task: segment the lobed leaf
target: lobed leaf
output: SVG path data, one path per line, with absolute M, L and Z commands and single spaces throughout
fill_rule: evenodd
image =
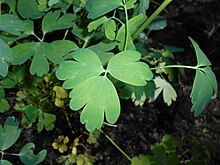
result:
M 38 9 L 38 4 L 36 0 L 20 0 L 18 1 L 17 2 L 17 10 L 21 17 L 23 17 L 25 19 L 29 18 L 33 19 L 37 19 L 44 15 L 44 12 L 40 12 Z
M 107 21 L 109 19 L 105 16 L 104 16 L 102 17 L 101 17 L 89 23 L 88 28 L 88 32 L 90 32 L 97 29 L 97 28 Z
M 177 97 L 176 91 L 175 90 L 171 85 L 170 83 L 169 83 L 165 80 L 159 77 L 156 77 L 154 80 L 157 90 L 156 88 L 155 93 L 155 100 L 162 91 L 163 93 L 163 99 L 165 103 L 167 103 L 168 106 L 170 106 L 173 100 L 174 101 L 175 101 Z
M 38 118 L 38 122 L 37 127 L 38 132 L 41 132 L 43 129 L 44 127 L 47 131 L 51 131 L 54 127 L 54 123 L 56 120 L 56 116 L 53 114 L 47 113 L 43 112 L 45 113 L 40 114 Z
M 110 40 L 114 40 L 115 38 L 116 24 L 114 20 L 112 19 L 110 19 L 103 24 L 103 28 L 105 33 L 106 38 Z
M 45 159 L 47 152 L 46 150 L 42 150 L 37 154 L 33 154 L 33 149 L 34 151 L 35 147 L 34 143 L 27 143 L 20 151 L 19 153 L 19 157 L 22 163 L 24 163 L 26 165 L 36 165 L 40 163 Z
M 196 75 L 194 81 L 192 90 L 190 96 L 191 100 L 193 104 L 191 111 L 195 113 L 194 114 L 195 116 L 199 116 L 202 112 L 205 107 L 209 102 L 211 99 L 213 95 L 213 92 L 217 97 L 217 86 L 215 77 L 213 72 L 212 72 L 210 67 L 206 67 L 203 71 L 198 70 L 196 71 Z
M 11 34 L 16 35 L 20 35 L 21 33 L 22 32 L 27 30 L 28 22 L 29 21 L 25 21 L 19 18 L 17 15 L 13 14 L 2 14 L 4 15 L 0 15 L 0 31 L 4 31 Z
M 148 65 L 142 62 L 138 62 L 139 59 L 140 61 L 141 55 L 139 52 L 131 50 L 127 50 L 122 52 L 121 52 L 116 55 L 110 59 L 107 70 L 113 77 L 125 83 L 132 85 L 139 86 L 143 86 L 147 84 L 146 80 L 147 81 L 150 81 L 153 77 L 153 75 Z
M 56 11 L 52 12 L 52 11 L 48 13 L 44 16 L 42 23 L 42 29 L 44 34 L 45 34 L 52 31 L 64 29 L 69 28 L 73 26 L 73 22 L 76 18 L 76 15 L 72 14 L 66 14 L 60 17 L 60 11 Z
M 5 77 L 7 75 L 8 71 L 8 66 L 7 62 L 11 62 L 13 61 L 13 57 L 11 48 L 0 38 L 0 76 Z
M 13 65 L 20 65 L 27 61 L 32 55 L 33 57 L 30 68 L 30 72 L 32 75 L 37 74 L 37 76 L 41 77 L 49 71 L 49 64 L 48 60 L 49 60 L 55 64 L 58 64 L 64 60 L 63 56 L 64 56 L 70 52 L 78 48 L 74 42 L 64 40 L 62 41 L 55 41 L 52 43 L 38 42 L 26 43 L 18 45 L 12 48 L 14 57 Z
M 70 95 L 71 99 L 70 104 L 71 109 L 76 110 L 78 110 L 84 106 L 83 110 L 80 117 L 81 122 L 86 124 L 86 129 L 90 131 L 94 131 L 97 128 L 101 128 L 102 125 L 104 120 L 104 114 L 105 114 L 107 122 L 114 124 L 118 118 L 120 113 L 120 104 L 118 96 L 115 88 L 111 81 L 105 76 L 93 76 L 80 84 L 75 88 L 71 91 Z
M 18 128 L 19 123 L 18 122 L 14 117 L 8 117 L 5 122 L 4 125 L 5 126 L 0 125 L 0 150 L 3 151 L 9 148 L 10 147 L 16 142 L 20 135 L 21 131 L 22 130 Z
M 106 0 L 88 0 L 88 3 L 87 1 L 85 8 L 86 6 L 87 11 L 89 12 L 88 17 L 89 18 L 94 19 L 99 17 L 119 7 L 123 5 L 121 0 L 116 0 L 112 1 Z
M 218 93 L 218 87 L 216 77 L 210 66 L 211 64 L 210 62 L 204 53 L 200 48 L 198 44 L 191 38 L 189 37 L 192 43 L 196 53 L 197 61 L 196 71 L 196 75 L 194 79 L 193 87 L 190 96 L 191 100 L 193 104 L 191 111 L 195 113 L 193 114 L 196 116 L 200 115 L 205 107 L 209 102 L 211 99 L 217 97 Z
M 7 100 L 3 99 L 0 99 L 0 113 L 4 113 L 9 110 L 10 106 Z
M 91 50 L 87 49 L 80 49 L 71 54 L 76 61 L 65 61 L 62 63 L 60 65 L 56 72 L 56 75 L 58 79 L 62 80 L 66 80 L 63 85 L 64 88 L 66 89 L 70 89 L 75 87 L 82 82 L 87 79 L 91 77 L 100 75 L 104 70 L 102 66 L 101 62 L 97 56 L 96 53 Z

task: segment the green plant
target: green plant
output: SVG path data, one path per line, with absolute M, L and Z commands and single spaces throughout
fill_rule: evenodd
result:
M 20 154 L 12 153 L 8 153 L 4 151 L 6 150 L 12 146 L 17 140 L 19 137 L 21 133 L 21 129 L 18 128 L 18 121 L 13 117 L 8 117 L 5 122 L 4 125 L 0 125 L 0 149 L 1 157 L 0 164 L 3 165 L 9 165 L 13 164 L 9 161 L 4 159 L 4 155 L 18 156 L 23 164 L 28 165 L 35 165 L 40 163 L 44 160 L 47 153 L 46 149 L 41 151 L 37 154 L 33 154 L 33 151 L 35 147 L 34 143 L 28 143 L 24 146 L 22 148 L 19 153 Z
M 146 13 L 149 7 L 150 0 L 116 0 L 112 1 L 106 0 L 34 0 L 0 0 L 0 112 L 3 113 L 9 110 L 9 104 L 5 98 L 4 90 L 16 89 L 16 102 L 13 110 L 20 113 L 22 117 L 21 122 L 24 127 L 30 128 L 33 124 L 37 124 L 37 129 L 40 133 L 44 128 L 48 131 L 52 130 L 58 115 L 62 113 L 67 109 L 68 104 L 73 111 L 80 111 L 80 120 L 85 126 L 88 131 L 92 132 L 101 128 L 105 120 L 111 124 L 115 124 L 120 115 L 120 98 L 131 99 L 138 105 L 142 105 L 146 101 L 151 102 L 155 101 L 159 95 L 163 95 L 164 102 L 169 106 L 178 97 L 172 84 L 177 83 L 184 73 L 183 68 L 196 70 L 193 88 L 190 96 L 193 105 L 191 109 L 195 116 L 200 115 L 205 107 L 211 99 L 217 96 L 217 83 L 215 75 L 211 68 L 211 64 L 196 42 L 189 37 L 194 48 L 197 60 L 197 66 L 182 65 L 175 60 L 173 53 L 183 51 L 179 48 L 166 46 L 162 49 L 158 50 L 147 49 L 143 46 L 151 41 L 149 35 L 151 31 L 159 30 L 166 27 L 166 20 L 159 15 L 172 0 L 166 0 L 148 17 Z M 69 93 L 70 100 L 66 97 Z M 63 88 L 60 86 L 63 81 Z
M 206 148 L 201 148 L 201 146 L 195 144 L 199 142 L 194 138 L 192 138 L 193 140 L 189 142 L 190 148 L 190 150 L 182 150 L 182 153 L 180 152 L 182 147 L 188 143 L 184 140 L 179 139 L 181 138 L 174 137 L 170 135 L 166 134 L 162 138 L 160 143 L 153 144 L 151 147 L 151 153 L 148 155 L 144 155 L 142 154 L 138 156 L 131 159 L 131 165 L 154 165 L 169 164 L 173 165 L 186 164 L 194 165 L 195 164 L 207 164 L 209 159 L 210 159 L 209 154 L 209 153 Z M 191 155 L 189 160 L 181 160 L 182 158 L 185 154 Z M 180 151 L 176 150 L 179 148 Z

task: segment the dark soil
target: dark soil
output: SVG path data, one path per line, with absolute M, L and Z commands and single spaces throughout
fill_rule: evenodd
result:
M 155 102 L 150 104 L 146 103 L 143 107 L 135 107 L 131 101 L 121 101 L 122 108 L 122 112 L 117 123 L 117 128 L 106 126 L 102 129 L 131 157 L 141 154 L 148 154 L 150 149 L 150 145 L 160 141 L 161 137 L 166 133 L 185 138 L 193 136 L 197 137 L 201 145 L 207 147 L 211 155 L 211 159 L 209 164 L 220 164 L 220 149 L 220 102 L 219 98 L 213 100 L 206 108 L 204 114 L 196 119 L 190 111 L 192 105 L 189 96 L 191 91 L 194 75 L 194 71 L 186 71 L 186 76 L 182 81 L 177 90 L 178 98 L 170 107 L 163 103 L 162 97 Z M 196 63 L 195 55 L 190 45 L 188 37 L 189 35 L 198 43 L 210 60 L 213 65 L 213 69 L 220 83 L 220 24 L 220 4 L 219 0 L 174 0 L 167 9 L 167 13 L 163 13 L 168 22 L 168 26 L 163 30 L 151 33 L 151 37 L 156 46 L 163 44 L 184 47 L 185 49 L 184 53 L 176 54 L 175 56 L 177 60 L 184 64 L 195 65 Z M 36 128 L 26 130 L 19 140 L 21 146 L 30 141 L 35 143 L 38 150 L 47 148 L 48 152 L 47 158 L 43 164 L 57 165 L 57 160 L 60 155 L 57 151 L 53 150 L 51 146 L 54 138 L 61 134 L 68 135 L 72 140 L 85 131 L 79 129 L 75 137 L 71 133 L 69 127 L 65 119 L 65 115 L 57 115 L 57 129 L 52 132 L 37 133 Z M 101 165 L 126 165 L 130 163 L 102 134 L 96 145 L 89 148 L 88 153 L 96 157 L 96 164 Z M 69 116 L 73 128 L 82 127 L 79 121 L 79 115 L 75 116 Z M 14 160 L 14 164 L 19 164 L 17 160 Z M 19 152 L 14 150 L 12 151 Z

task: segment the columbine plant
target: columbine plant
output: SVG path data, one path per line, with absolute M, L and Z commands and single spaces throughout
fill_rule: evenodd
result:
M 212 98 L 217 96 L 217 85 L 216 78 L 212 70 L 210 62 L 194 40 L 190 38 L 196 52 L 197 66 L 173 65 L 169 65 L 164 60 L 163 65 L 156 63 L 152 68 L 152 63 L 144 60 L 148 58 L 148 53 L 142 53 L 139 49 L 138 43 L 145 29 L 149 31 L 161 29 L 155 26 L 155 20 L 162 19 L 157 15 L 173 0 L 165 0 L 149 18 L 146 14 L 150 1 L 148 0 L 90 0 L 86 1 L 78 0 L 18 0 L 14 1 L 6 0 L 0 0 L 0 6 L 7 6 L 1 11 L 0 20 L 0 64 L 1 88 L 2 94 L 4 86 L 2 82 L 5 79 L 10 79 L 13 83 L 14 88 L 17 84 L 22 88 L 21 78 L 14 68 L 18 68 L 25 65 L 29 68 L 30 77 L 38 76 L 42 77 L 49 73 L 54 73 L 59 80 L 64 81 L 63 88 L 71 90 L 69 96 L 71 99 L 69 103 L 71 109 L 76 111 L 82 109 L 80 119 L 88 131 L 93 131 L 98 128 L 101 128 L 105 119 L 108 123 L 113 124 L 116 122 L 120 114 L 120 103 L 119 98 L 127 94 L 127 98 L 133 98 L 140 94 L 145 96 L 150 101 L 154 101 L 161 92 L 165 101 L 169 106 L 177 96 L 174 89 L 167 79 L 160 75 L 165 69 L 178 68 L 184 68 L 196 70 L 196 74 L 191 95 L 191 99 L 193 104 L 191 111 L 197 116 L 202 113 L 204 108 Z M 5 103 L 4 97 L 0 97 L 5 110 L 9 105 Z M 41 114 L 47 114 L 42 112 L 40 105 L 37 108 Z M 8 72 L 9 65 L 15 73 Z M 44 119 L 44 116 L 38 119 Z

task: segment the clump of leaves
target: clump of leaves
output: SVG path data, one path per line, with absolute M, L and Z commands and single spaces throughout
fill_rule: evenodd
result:
M 184 153 L 179 153 L 177 152 L 178 148 L 183 147 L 185 143 L 185 141 L 180 139 L 181 138 L 173 137 L 172 135 L 166 134 L 162 138 L 160 143 L 153 144 L 151 147 L 151 154 L 147 155 L 140 154 L 140 155 L 131 159 L 131 165 L 155 165 L 168 164 L 177 165 L 188 162 L 190 164 L 206 164 L 208 159 L 210 159 L 207 155 L 208 152 L 206 148 L 201 149 L 201 146 L 195 144 L 199 144 L 195 137 L 190 143 L 190 150 L 187 149 L 185 152 L 185 150 L 181 151 Z M 192 156 L 189 160 L 181 160 L 181 157 L 186 153 Z
M 87 165 L 92 165 L 95 161 L 95 160 L 92 156 L 87 154 L 87 150 L 86 146 L 82 143 L 80 143 L 80 137 L 74 139 L 73 143 L 68 145 L 67 144 L 69 143 L 69 139 L 68 136 L 64 137 L 64 135 L 59 135 L 57 139 L 55 139 L 52 145 L 54 149 L 58 149 L 60 153 L 65 153 L 63 152 L 69 151 L 67 155 L 63 155 L 59 157 L 59 162 L 62 163 L 68 164 Z M 84 154 L 79 154 L 78 147 L 82 146 L 86 151 Z M 93 138 L 93 141 L 91 142 L 95 143 Z
M 44 160 L 47 153 L 47 151 L 46 150 L 42 150 L 37 154 L 33 154 L 33 149 L 34 151 L 35 145 L 32 143 L 28 143 L 24 146 L 22 148 L 19 153 L 19 154 L 10 153 L 6 153 L 5 150 L 6 150 L 12 146 L 16 142 L 19 137 L 21 133 L 21 129 L 19 129 L 18 125 L 18 121 L 13 117 L 8 117 L 5 122 L 4 125 L 0 125 L 0 149 L 1 157 L 0 164 L 4 164 L 11 165 L 11 162 L 7 160 L 4 159 L 4 155 L 12 155 L 19 156 L 20 159 L 23 164 L 28 165 L 35 165 L 40 163 Z
M 58 149 L 59 152 L 62 153 L 66 152 L 68 150 L 67 143 L 69 143 L 69 137 L 68 136 L 64 137 L 64 135 L 60 135 L 56 140 L 55 138 L 53 144 L 52 142 L 52 146 L 54 149 Z

